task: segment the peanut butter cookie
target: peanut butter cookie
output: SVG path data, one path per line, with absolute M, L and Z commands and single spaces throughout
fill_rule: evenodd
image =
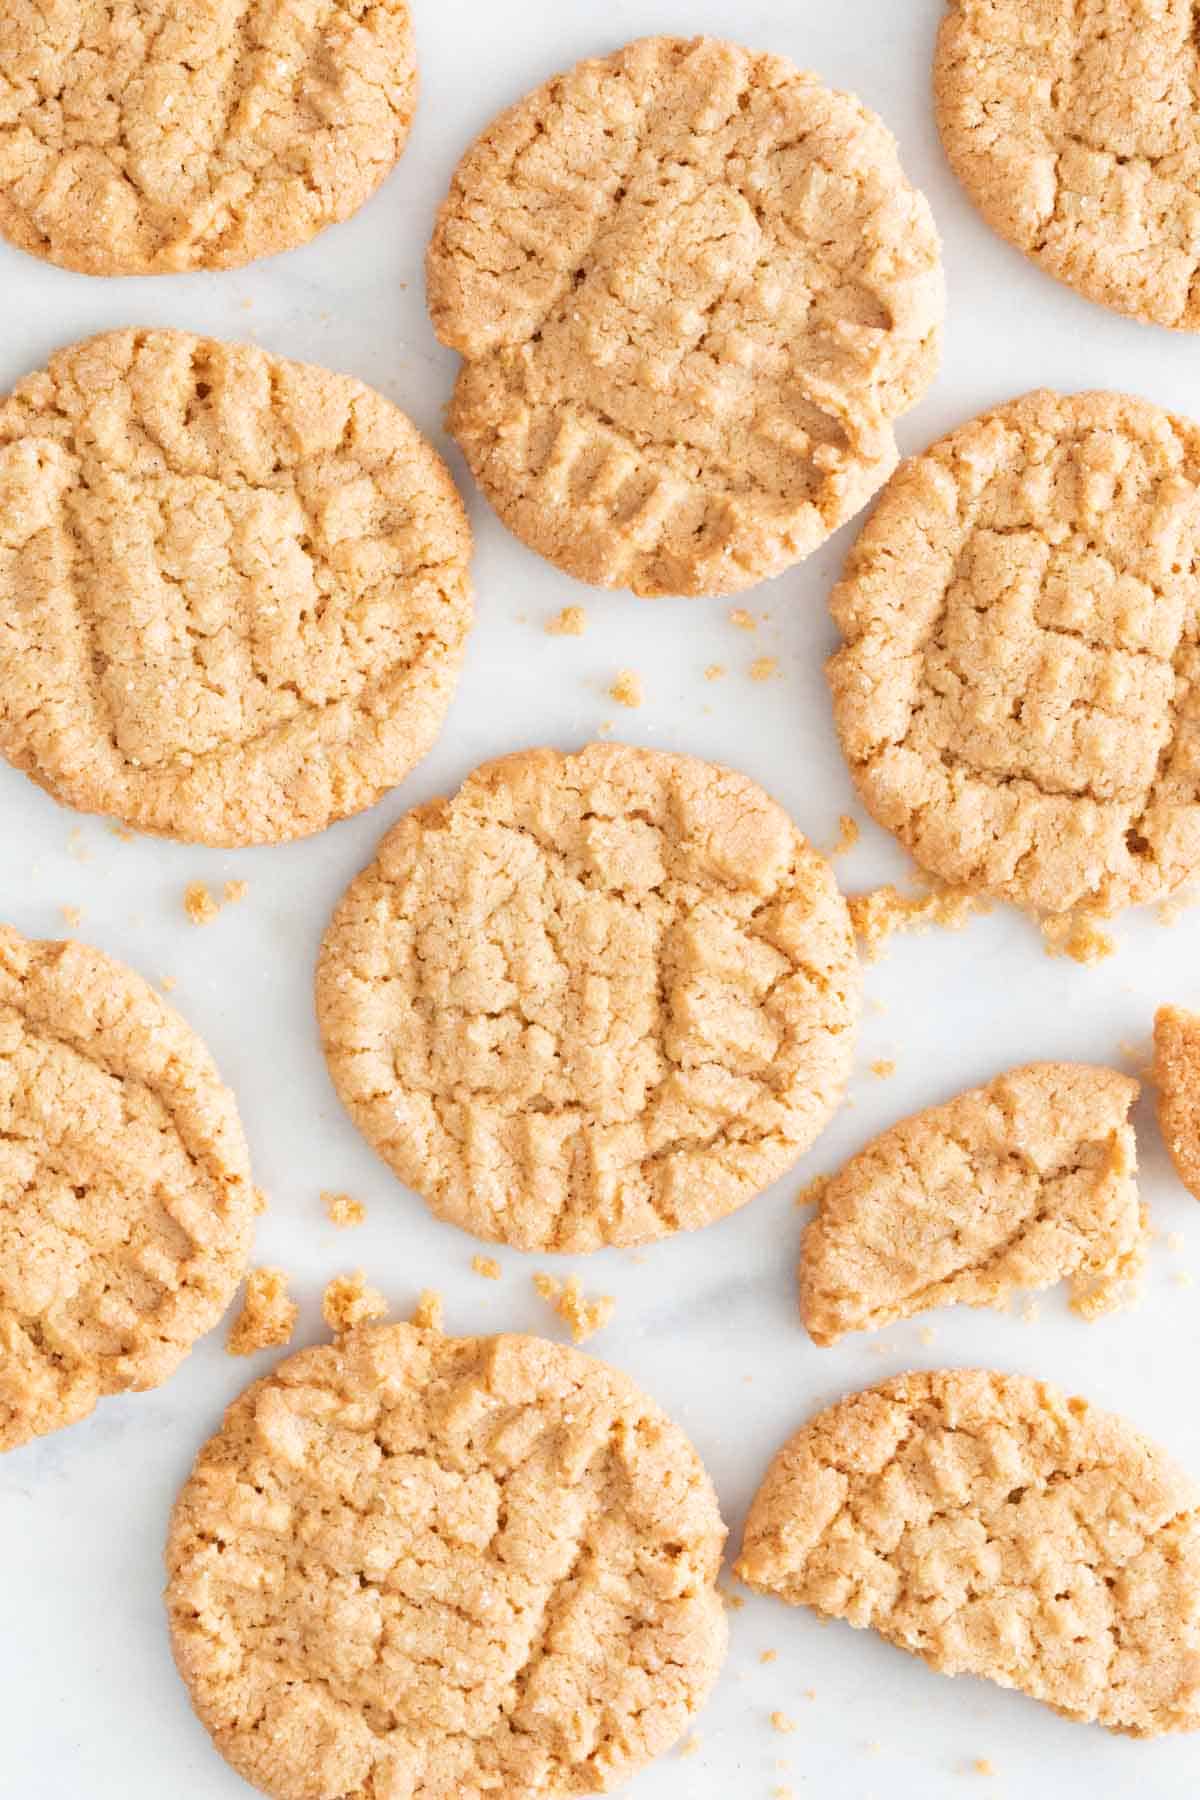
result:
M 0 12 L 0 232 L 31 254 L 88 274 L 123 275 L 228 268 L 305 243 L 326 226 L 351 215 L 383 181 L 404 148 L 417 95 L 414 50 L 406 0 L 271 0 L 231 6 L 223 0 L 122 0 L 76 0 L 48 7 L 43 0 L 7 0 Z
M 450 477 L 436 453 L 398 409 L 356 380 L 258 351 L 172 331 L 122 330 L 62 350 L 0 405 L 0 751 L 66 805 L 114 815 L 137 829 L 220 846 L 276 842 L 307 834 L 376 802 L 432 745 L 453 692 L 470 623 L 469 526 Z
M 935 61 L 935 106 L 942 141 L 952 167 L 988 224 L 1050 273 L 1096 302 L 1145 321 L 1191 331 L 1200 330 L 1200 49 L 1193 0 L 1130 5 L 1129 0 L 1095 0 L 1081 7 L 1056 0 L 948 0 Z
M 428 255 L 428 299 L 437 335 L 465 358 L 447 420 L 482 488 L 506 525 L 531 548 L 582 580 L 645 594 L 730 594 L 787 568 L 863 507 L 896 464 L 893 421 L 916 402 L 935 372 L 944 299 L 938 241 L 926 201 L 906 182 L 890 132 L 864 106 L 783 60 L 718 40 L 653 37 L 573 67 L 502 114 L 464 155 L 440 214 Z
M 848 1331 L 875 1329 L 940 1305 L 1004 1306 L 1014 1289 L 1040 1289 L 1069 1278 L 1074 1309 L 1092 1319 L 1130 1299 L 1144 1254 L 1146 1236 L 1135 1180 L 1137 1150 L 1127 1116 L 1139 1092 L 1137 1083 L 1113 1070 L 1078 1064 L 1041 1063 L 1020 1068 L 901 1122 L 877 1137 L 820 1187 L 819 1212 L 804 1233 L 799 1274 L 801 1316 L 814 1343 L 830 1345 Z
M 1162 1135 L 1182 1183 L 1200 1199 L 1200 1015 L 1172 1006 L 1164 1006 L 1155 1014 L 1153 1079 L 1158 1091 L 1157 1112 Z
M 1200 427 L 1135 398 L 1105 392 L 1060 396 L 1043 390 L 1012 401 L 962 427 L 901 467 L 854 547 L 831 603 L 847 644 L 828 665 L 837 725 L 853 777 L 870 811 L 929 869 L 952 886 L 1007 899 L 1042 915 L 1111 912 L 1169 894 L 1200 866 Z
M 175 1660 L 217 1748 L 246 1780 L 279 1800 L 318 1795 L 354 1800 L 407 1795 L 545 1800 L 609 1789 L 676 1742 L 712 1687 L 726 1648 L 726 1622 L 715 1584 L 725 1534 L 712 1488 L 691 1444 L 628 1379 L 579 1352 L 532 1337 L 453 1339 L 409 1324 L 361 1327 L 336 1343 L 295 1354 L 239 1397 L 202 1453 L 175 1506 L 167 1551 L 167 1601 Z
M 136 973 L 83 944 L 30 941 L 0 925 L 0 1452 L 86 1417 L 101 1396 L 158 1386 L 173 1372 L 195 1340 L 216 1323 L 234 1295 L 249 1253 L 257 1204 L 236 1107 L 204 1047 L 177 1014 Z
M 1200 1489 L 1127 1422 L 1038 1381 L 975 1370 L 903 1375 L 841 1401 L 811 1420 L 777 1455 L 752 1505 L 737 1572 L 750 1586 L 858 1627 L 868 1626 L 942 1673 L 979 1675 L 1045 1702 L 1065 1716 L 1140 1738 L 1200 1727 Z
M 332 1079 L 355 1122 L 402 1179 L 423 1195 L 434 1212 L 477 1236 L 525 1248 L 581 1252 L 607 1244 L 633 1245 L 722 1218 L 783 1173 L 815 1138 L 838 1101 L 848 1073 L 861 984 L 847 910 L 827 861 L 812 849 L 780 807 L 743 775 L 691 758 L 603 743 L 569 756 L 545 749 L 520 753 L 477 769 L 454 798 L 419 808 L 400 821 L 336 908 L 319 959 L 316 1001 Z

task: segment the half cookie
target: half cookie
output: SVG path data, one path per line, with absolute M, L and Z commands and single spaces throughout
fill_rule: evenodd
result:
M 777 1455 L 751 1507 L 736 1574 L 757 1590 L 876 1631 L 942 1673 L 979 1675 L 1045 1702 L 1069 1718 L 1139 1737 L 1200 1728 L 1200 1489 L 1124 1420 L 1034 1380 L 972 1370 L 904 1375 L 844 1400 L 811 1420 Z
M 987 223 L 1046 270 L 1093 300 L 1139 319 L 1185 330 L 1200 330 L 1200 285 L 1197 281 L 1197 193 L 1200 188 L 1200 106 L 1196 78 L 1197 53 L 1195 9 L 1181 0 L 1152 4 L 1030 4 L 1030 0 L 951 0 L 938 39 L 934 81 L 937 120 L 948 160 Z
M 65 267 L 103 276 L 228 268 L 305 243 L 329 223 L 346 218 L 368 198 L 392 168 L 407 138 L 416 98 L 414 49 L 406 0 L 271 0 L 271 5 L 177 4 L 172 0 L 78 0 L 49 8 L 39 0 L 6 0 L 0 19 L 0 231 L 23 249 Z
M 818 1187 L 818 1214 L 804 1231 L 799 1272 L 801 1318 L 814 1342 L 828 1346 L 849 1331 L 878 1328 L 942 1304 L 1004 1305 L 1014 1289 L 1040 1289 L 1069 1278 L 1074 1309 L 1091 1319 L 1128 1301 L 1144 1257 L 1146 1230 L 1135 1183 L 1136 1148 L 1127 1116 L 1138 1094 L 1138 1084 L 1113 1070 L 1085 1065 L 1042 1063 L 1017 1069 L 891 1127 Z
M 1116 911 L 1164 896 L 1200 869 L 1197 738 L 1200 704 L 1200 427 L 1141 400 L 1105 391 L 1064 396 L 1041 390 L 968 423 L 901 467 L 853 548 L 830 604 L 847 643 L 828 664 L 837 726 L 853 778 L 873 816 L 944 882 L 1012 901 L 1040 915 Z
M 240 346 L 171 331 L 122 330 L 64 349 L 0 405 L 0 752 L 64 803 L 186 841 L 228 846 L 291 840 L 375 803 L 431 748 L 453 693 L 470 622 L 469 526 L 446 467 L 405 416 L 358 380 Z
M 363 1326 L 337 1343 L 293 1355 L 234 1402 L 176 1501 L 167 1550 L 167 1601 L 174 1654 L 197 1711 L 221 1753 L 245 1779 L 271 1796 L 504 1795 L 506 1800 L 546 1800 L 610 1789 L 672 1745 L 707 1696 L 724 1657 L 727 1631 L 715 1583 L 725 1534 L 713 1489 L 690 1442 L 626 1377 L 580 1353 L 533 1337 L 454 1339 L 412 1325 Z
M 1158 1090 L 1158 1120 L 1164 1141 L 1183 1184 L 1200 1199 L 1200 1015 L 1172 1006 L 1164 1006 L 1155 1014 L 1153 1079 Z
M 918 400 L 935 373 L 944 300 L 938 241 L 926 200 L 905 180 L 894 139 L 874 113 L 783 59 L 714 39 L 653 37 L 573 67 L 501 114 L 463 157 L 439 216 L 427 260 L 430 311 L 439 338 L 465 358 L 447 419 L 479 483 L 506 525 L 531 548 L 582 580 L 644 594 L 732 594 L 804 558 L 867 502 L 896 464 L 894 421 Z
M 778 805 L 743 775 L 693 758 L 608 744 L 567 755 L 544 749 L 519 753 L 477 769 L 454 797 L 419 808 L 400 821 L 339 903 L 324 939 L 317 975 L 317 1007 L 330 1074 L 353 1120 L 392 1167 L 442 1217 L 481 1237 L 526 1248 L 585 1252 L 607 1244 L 634 1244 L 710 1223 L 740 1206 L 791 1166 L 824 1126 L 848 1078 L 860 983 L 848 912 L 831 870 Z
M 93 949 L 73 943 L 34 942 L 0 925 L 0 1451 L 86 1417 L 101 1396 L 157 1386 L 171 1374 L 195 1341 L 218 1321 L 234 1294 L 249 1253 L 257 1202 L 235 1103 L 199 1039 L 136 973 Z

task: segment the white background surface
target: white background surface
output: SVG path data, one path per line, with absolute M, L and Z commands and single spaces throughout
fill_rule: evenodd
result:
M 302 1308 L 298 1342 L 320 1338 L 319 1290 L 331 1273 L 361 1265 L 403 1313 L 424 1284 L 443 1289 L 451 1331 L 557 1327 L 529 1280 L 545 1260 L 500 1250 L 504 1280 L 492 1285 L 469 1272 L 474 1242 L 431 1219 L 357 1137 L 335 1102 L 318 1049 L 309 994 L 313 959 L 329 909 L 386 827 L 410 805 L 454 786 L 481 759 L 535 742 L 577 747 L 611 720 L 617 736 L 730 761 L 768 786 L 819 845 L 834 843 L 840 812 L 858 809 L 835 743 L 820 665 L 835 641 L 824 600 L 852 534 L 847 530 L 806 564 L 744 598 L 762 622 L 753 636 L 731 626 L 723 602 L 641 602 L 579 588 L 517 545 L 494 520 L 451 453 L 475 525 L 478 618 L 460 691 L 439 746 L 405 785 L 372 812 L 295 846 L 232 854 L 114 837 L 105 821 L 75 817 L 0 766 L 0 915 L 31 935 L 62 935 L 62 905 L 82 908 L 81 935 L 154 978 L 176 976 L 175 1002 L 208 1042 L 239 1097 L 259 1180 L 271 1197 L 254 1256 L 291 1269 Z M 819 1404 L 906 1367 L 981 1363 L 1046 1376 L 1128 1414 L 1200 1475 L 1197 1298 L 1177 1277 L 1200 1266 L 1200 1209 L 1171 1175 L 1145 1099 L 1137 1115 L 1144 1190 L 1160 1233 L 1141 1310 L 1087 1327 L 1047 1295 L 1037 1318 L 946 1312 L 826 1351 L 812 1347 L 797 1322 L 792 1272 L 802 1223 L 791 1197 L 894 1119 L 1020 1061 L 1048 1056 L 1144 1063 L 1153 1008 L 1164 999 L 1200 1003 L 1200 913 L 1167 930 L 1151 915 L 1118 926 L 1119 955 L 1093 970 L 1047 958 L 1032 927 L 1002 911 L 955 933 L 900 938 L 866 976 L 867 1002 L 851 1099 L 796 1173 L 719 1226 L 650 1249 L 576 1261 L 588 1289 L 617 1295 L 615 1322 L 588 1347 L 627 1370 L 689 1430 L 715 1479 L 735 1547 L 745 1508 L 772 1451 Z M 60 271 L 0 246 L 0 383 L 5 387 L 73 338 L 127 323 L 188 327 L 356 373 L 399 403 L 448 451 L 439 422 L 455 369 L 424 317 L 422 257 L 432 218 L 460 151 L 497 110 L 558 69 L 644 33 L 709 31 L 784 53 L 876 107 L 899 137 L 906 171 L 929 195 L 944 241 L 950 306 L 942 377 L 900 432 L 912 450 L 984 407 L 1033 386 L 1123 386 L 1200 417 L 1200 341 L 1122 319 L 1076 298 L 991 235 L 954 184 L 939 150 L 929 104 L 929 67 L 941 0 L 631 0 L 414 0 L 424 90 L 408 152 L 382 191 L 357 217 L 297 252 L 223 275 L 104 281 Z M 171 1499 L 223 1407 L 272 1358 L 229 1359 L 219 1328 L 161 1391 L 105 1401 L 90 1421 L 6 1457 L 0 1470 L 0 1795 L 12 1800 L 235 1800 L 249 1791 L 211 1749 L 171 1665 L 159 1598 L 161 1540 Z M 870 1636 L 763 1600 L 733 1614 L 731 1655 L 688 1760 L 671 1754 L 635 1781 L 635 1800 L 755 1800 L 786 1784 L 798 1795 L 934 1800 L 975 1791 L 1038 1800 L 1097 1795 L 1194 1796 L 1200 1789 L 1200 1739 L 1132 1743 L 1063 1722 L 1027 1700 L 969 1680 L 949 1682 Z M 850 889 L 904 874 L 906 860 L 873 826 L 838 870 Z M 181 910 L 186 883 L 246 878 L 250 896 L 198 931 Z M 363 1230 L 336 1232 L 319 1207 L 321 1187 L 347 1188 L 370 1207 Z M 647 701 L 638 713 L 614 707 L 604 690 L 625 665 L 642 673 Z M 544 619 L 571 601 L 589 609 L 583 639 L 546 637 Z M 758 655 L 779 657 L 780 678 L 754 686 L 746 671 Z M 798 1723 L 786 1738 L 768 1724 L 777 1707 Z M 870 1074 L 876 1058 L 895 1058 L 894 1079 Z

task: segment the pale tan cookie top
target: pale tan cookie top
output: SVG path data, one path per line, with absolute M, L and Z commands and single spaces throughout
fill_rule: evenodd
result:
M 1126 1421 L 1034 1380 L 972 1369 L 904 1375 L 841 1401 L 811 1420 L 776 1456 L 751 1507 L 736 1573 L 754 1588 L 879 1633 L 944 1673 L 982 1676 L 1043 1701 L 1066 1716 L 1137 1737 L 1200 1727 L 1200 1489 Z
M 304 243 L 326 226 L 353 213 L 385 178 L 405 145 L 416 98 L 414 49 L 406 0 L 187 0 L 125 0 L 117 8 L 105 0 L 7 0 L 0 12 L 0 231 L 23 249 L 66 267 L 102 276 L 227 268 Z
M 1145 1233 L 1135 1179 L 1137 1146 L 1127 1116 L 1138 1094 L 1138 1083 L 1110 1069 L 1065 1063 L 1040 1063 L 1016 1069 L 883 1131 L 820 1188 L 819 1211 L 804 1232 L 799 1273 L 801 1318 L 814 1342 L 828 1346 L 848 1331 L 874 1329 L 937 1306 L 960 1303 L 1003 1307 L 1014 1289 L 1040 1289 L 1070 1278 L 1073 1308 L 1091 1319 L 1128 1301 L 1144 1252 Z
M 581 579 L 646 595 L 734 593 L 802 559 L 867 502 L 897 460 L 892 422 L 918 399 L 935 372 L 944 302 L 938 240 L 925 199 L 906 182 L 890 132 L 857 99 L 831 91 L 784 59 L 709 38 L 646 38 L 555 77 L 497 118 L 461 160 L 427 255 L 429 305 L 437 335 L 465 358 L 448 417 L 476 477 L 506 524 L 529 546 Z
M 849 1069 L 860 984 L 848 914 L 831 869 L 777 804 L 743 775 L 693 758 L 603 743 L 569 756 L 547 749 L 522 752 L 477 769 L 452 800 L 439 800 L 402 818 L 340 902 L 323 941 L 316 994 L 324 1048 L 334 1082 L 354 1121 L 396 1171 L 437 1213 L 475 1235 L 525 1248 L 584 1252 L 608 1243 L 630 1245 L 707 1224 L 740 1206 L 787 1169 L 817 1135 L 840 1097 Z
M 580 1353 L 533 1337 L 452 1340 L 408 1324 L 361 1328 L 338 1343 L 295 1354 L 234 1402 L 219 1433 L 204 1447 L 174 1509 L 167 1552 L 167 1598 L 175 1660 L 217 1748 L 246 1779 L 277 1799 L 548 1800 L 610 1789 L 675 1742 L 709 1692 L 725 1652 L 726 1626 L 715 1583 L 725 1533 L 710 1483 L 689 1441 L 626 1377 Z
M 196 1339 L 217 1323 L 237 1288 L 249 1253 L 257 1204 L 236 1106 L 204 1047 L 181 1018 L 136 973 L 84 944 L 31 941 L 0 925 L 0 1452 L 87 1416 L 101 1396 L 157 1386 L 171 1374 Z
M 122 330 L 65 349 L 0 404 L 0 730 L 0 751 L 67 805 L 113 814 L 139 829 L 221 846 L 273 842 L 311 833 L 378 800 L 431 747 L 452 695 L 470 622 L 469 527 L 449 474 L 434 450 L 397 408 L 356 380 L 240 346 L 171 331 Z
M 1193 0 L 1090 0 L 1068 6 L 1063 0 L 949 0 L 936 52 L 934 84 L 937 121 L 949 162 L 989 224 L 1052 274 L 1099 303 L 1143 320 L 1187 330 L 1200 330 L 1200 47 Z
M 848 643 L 828 664 L 837 725 L 854 780 L 873 815 L 941 879 L 1051 915 L 1079 908 L 1108 912 L 1167 894 L 1200 867 L 1200 565 L 1200 427 L 1141 400 L 1106 392 L 1061 396 L 1042 390 L 975 419 L 901 467 L 855 545 L 832 597 L 833 613 Z
M 1200 1199 L 1200 1015 L 1174 1006 L 1163 1006 L 1155 1014 L 1153 1080 L 1157 1089 L 1157 1115 L 1162 1136 L 1183 1184 Z

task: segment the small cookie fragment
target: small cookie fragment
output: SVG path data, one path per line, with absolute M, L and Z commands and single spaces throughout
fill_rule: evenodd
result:
M 1162 1136 L 1182 1183 L 1200 1200 L 1200 1015 L 1168 1004 L 1157 1011 L 1154 1022 L 1154 1057 L 1152 1077 L 1157 1090 L 1157 1115 Z
M 237 904 L 244 900 L 249 890 L 248 882 L 242 879 L 231 879 L 225 881 L 223 885 L 223 898 L 225 903 Z
M 185 889 L 183 903 L 185 912 L 193 925 L 202 926 L 213 922 L 219 914 L 220 905 L 205 884 L 197 881 L 189 884 Z
M 867 892 L 847 895 L 847 901 L 854 931 L 868 961 L 878 961 L 893 934 L 902 931 L 924 932 L 934 925 L 954 931 L 961 930 L 973 915 L 989 910 L 989 903 L 971 891 L 935 885 L 930 891 L 916 896 L 904 895 L 891 883 Z
M 265 1266 L 251 1270 L 246 1277 L 243 1307 L 228 1336 L 226 1347 L 229 1354 L 237 1356 L 249 1355 L 264 1349 L 285 1346 L 293 1335 L 299 1311 L 298 1305 L 289 1298 L 287 1272 L 277 1267 Z
M 477 1254 L 472 1258 L 471 1267 L 474 1273 L 482 1278 L 494 1281 L 501 1279 L 502 1273 L 501 1265 L 494 1257 Z
M 751 680 L 760 683 L 773 679 L 778 672 L 778 659 L 772 656 L 764 656 L 757 659 L 750 665 L 749 674 Z
M 570 1329 L 573 1342 L 577 1344 L 584 1342 L 607 1324 L 615 1311 L 616 1302 L 613 1296 L 600 1296 L 590 1300 L 585 1298 L 579 1277 L 573 1274 L 562 1281 L 544 1272 L 533 1275 L 533 1284 L 540 1297 L 547 1301 Z
M 862 981 L 844 904 L 831 869 L 777 804 L 742 774 L 691 757 L 597 743 L 574 755 L 534 749 L 482 766 L 457 793 L 404 816 L 342 898 L 324 938 L 316 981 L 321 1037 L 334 1083 L 351 1116 L 403 1181 L 476 1239 L 576 1254 L 610 1244 L 629 1247 L 722 1218 L 787 1170 L 816 1137 L 840 1098 L 849 1072 Z
M 894 423 L 922 394 L 936 371 L 944 297 L 937 234 L 925 199 L 906 182 L 893 136 L 865 106 L 780 57 L 712 38 L 655 36 L 578 64 L 528 94 L 494 120 L 459 161 L 427 254 L 427 297 L 437 336 L 464 358 L 447 417 L 475 477 L 507 526 L 532 549 L 580 580 L 644 594 L 734 595 L 804 558 L 867 502 L 897 462 Z
M 1126 1421 L 1036 1380 L 970 1369 L 904 1375 L 847 1398 L 810 1420 L 776 1456 L 752 1504 L 735 1572 L 758 1591 L 880 1633 L 943 1673 L 980 1675 L 1045 1702 L 1065 1716 L 1138 1737 L 1200 1728 L 1200 1488 Z
M 564 607 L 560 612 L 547 620 L 544 628 L 547 634 L 563 636 L 584 636 L 587 623 L 587 611 L 583 606 L 573 605 Z
M 389 1311 L 389 1304 L 380 1291 L 367 1283 L 363 1270 L 336 1276 L 325 1286 L 322 1299 L 322 1316 L 331 1330 L 340 1336 L 367 1322 L 384 1319 Z
M 1144 1261 L 1148 1230 L 1136 1187 L 1136 1147 L 1128 1115 L 1139 1091 L 1137 1082 L 1114 1070 L 1080 1064 L 1026 1065 L 903 1121 L 877 1137 L 821 1186 L 818 1213 L 804 1231 L 799 1269 L 800 1313 L 813 1342 L 827 1347 L 849 1331 L 876 1329 L 941 1305 L 1003 1306 L 1016 1289 L 1042 1289 L 1069 1278 L 1072 1308 L 1089 1320 L 1129 1302 Z
M 534 1337 L 452 1338 L 408 1324 L 368 1326 L 288 1358 L 234 1401 L 175 1502 L 167 1548 L 167 1607 L 175 1662 L 215 1746 L 241 1776 L 270 1796 L 504 1796 L 557 1800 L 616 1787 L 685 1737 L 714 1682 L 727 1646 L 727 1625 L 714 1588 L 725 1535 L 711 1483 L 687 1438 L 626 1377 L 575 1350 Z
M 427 1331 L 442 1332 L 444 1324 L 444 1302 L 442 1294 L 438 1290 L 426 1289 L 421 1291 L 412 1315 L 412 1323 L 419 1328 Z
M 361 1225 L 366 1221 L 367 1211 L 365 1205 L 343 1191 L 322 1190 L 320 1196 L 322 1204 L 331 1223 L 340 1228 L 353 1228 Z
M 620 672 L 608 690 L 609 697 L 618 703 L 630 709 L 638 709 L 644 704 L 644 691 L 641 679 L 636 671 L 627 669 Z

